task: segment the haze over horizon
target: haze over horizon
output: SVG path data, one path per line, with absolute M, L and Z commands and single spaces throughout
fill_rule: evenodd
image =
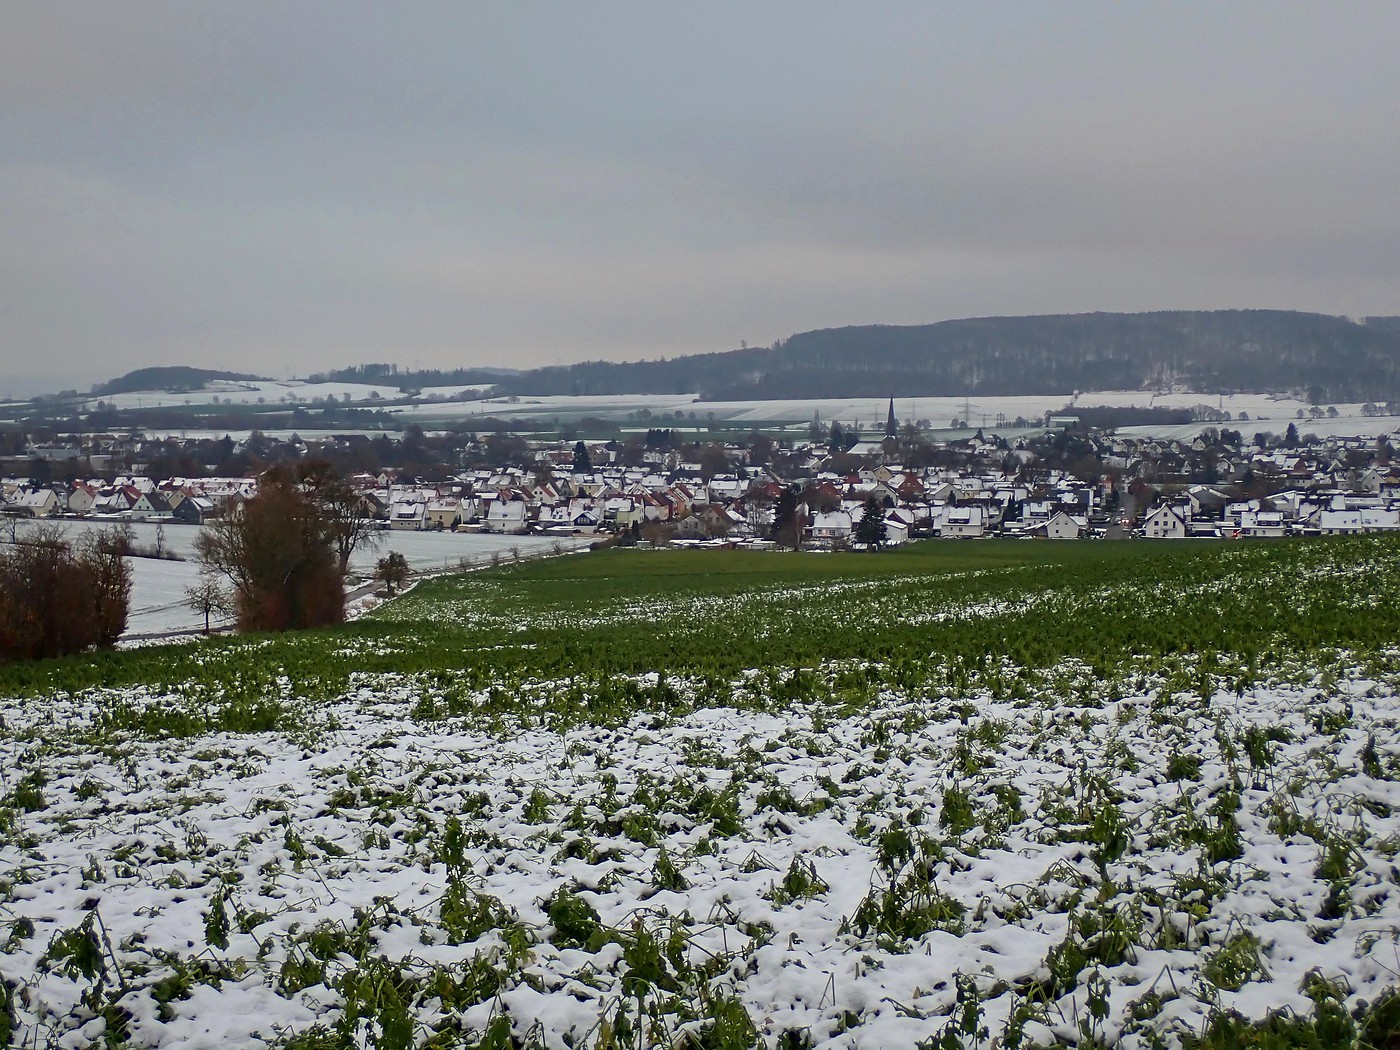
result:
M 1354 315 L 1400 313 L 1400 71 L 1390 47 L 1400 36 L 1400 6 L 1371 2 L 1329 8 L 1289 3 L 1034 6 L 770 4 L 664 8 L 641 4 L 335 5 L 212 2 L 103 5 L 55 1 L 9 9 L 0 54 L 0 391 L 45 382 L 80 388 L 142 366 L 180 364 L 284 376 L 375 360 L 411 367 L 533 366 L 597 358 L 626 360 L 764 345 L 798 331 L 852 324 L 915 324 L 978 315 L 1262 307 Z

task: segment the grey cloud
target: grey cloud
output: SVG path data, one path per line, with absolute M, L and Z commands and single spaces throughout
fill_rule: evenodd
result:
M 1380 4 L 965 5 L 897 3 L 867 9 L 835 4 L 714 5 L 145 3 L 108 5 L 53 2 L 11 8 L 0 56 L 0 374 L 31 371 L 34 358 L 97 378 L 143 364 L 181 362 L 305 370 L 362 359 L 491 364 L 670 354 L 766 342 L 808 327 L 877 321 L 909 323 L 971 314 L 1262 305 L 1356 313 L 1400 311 L 1399 72 L 1388 51 L 1400 34 L 1400 9 Z

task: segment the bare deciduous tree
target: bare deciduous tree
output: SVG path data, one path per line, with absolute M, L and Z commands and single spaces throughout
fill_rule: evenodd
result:
M 343 576 L 347 573 L 350 558 L 358 548 L 376 548 L 384 539 L 376 521 L 368 515 L 362 494 L 330 464 L 321 459 L 302 465 L 299 473 L 309 499 L 319 510 L 328 529 L 336 550 L 339 572 Z
M 263 475 L 257 496 L 243 504 L 238 512 L 213 521 L 196 539 L 196 551 L 210 573 L 224 576 L 230 582 L 239 629 L 248 630 L 285 630 L 340 622 L 344 616 L 344 595 L 334 525 L 285 469 L 275 468 Z
M 207 636 L 211 631 L 211 618 L 214 614 L 231 615 L 234 611 L 235 604 L 231 595 L 213 576 L 206 574 L 201 576 L 200 580 L 185 590 L 186 604 L 204 616 L 204 632 Z
M 396 551 L 391 551 L 378 561 L 375 572 L 375 578 L 385 583 L 390 597 L 394 594 L 396 587 L 401 587 L 407 580 L 410 572 L 408 563 L 404 555 Z

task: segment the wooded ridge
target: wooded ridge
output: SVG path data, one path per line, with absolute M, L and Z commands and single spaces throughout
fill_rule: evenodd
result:
M 500 381 L 496 393 L 528 395 L 594 395 L 697 392 L 704 401 L 868 396 L 938 396 L 1039 394 L 1111 389 L 1186 390 L 1204 393 L 1261 392 L 1299 395 L 1319 403 L 1392 399 L 1400 394 L 1400 317 L 1369 317 L 1360 321 L 1320 314 L 1269 310 L 1224 310 L 970 318 L 916 326 L 868 325 L 803 332 L 766 347 L 628 363 L 595 361 L 538 369 Z

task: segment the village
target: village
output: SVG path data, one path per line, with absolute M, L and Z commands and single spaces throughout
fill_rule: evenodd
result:
M 834 425 L 830 434 L 785 442 L 754 431 L 744 439 L 699 443 L 671 430 L 650 430 L 607 441 L 529 440 L 513 435 L 425 434 L 416 428 L 399 438 L 353 434 L 317 438 L 249 436 L 239 441 L 122 435 L 65 435 L 11 450 L 0 485 L 0 515 L 9 520 L 68 518 L 201 525 L 256 495 L 260 470 L 270 463 L 325 460 L 342 471 L 362 494 L 363 515 L 387 529 L 554 535 L 597 534 L 644 545 L 754 545 L 837 549 L 851 546 L 872 498 L 884 514 L 884 542 L 894 546 L 915 538 L 1246 538 L 1369 533 L 1400 529 L 1400 472 L 1387 437 L 1299 437 L 1293 424 L 1281 438 L 1208 427 L 1190 442 L 1090 430 L 1072 418 L 1033 432 L 930 434 L 891 422 L 882 439 L 864 441 Z

